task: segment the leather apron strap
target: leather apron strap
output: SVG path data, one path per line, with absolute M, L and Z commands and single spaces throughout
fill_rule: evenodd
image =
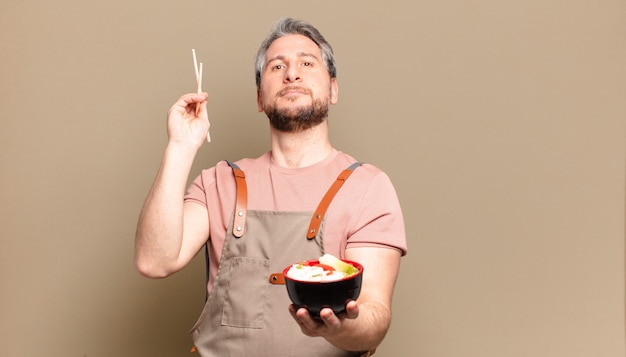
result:
M 307 233 L 307 239 L 314 239 L 319 229 L 320 225 L 331 202 L 334 197 L 341 187 L 356 168 L 363 164 L 360 162 L 356 162 L 340 173 L 336 180 L 320 202 L 311 219 Z
M 234 163 L 227 160 L 228 165 L 232 168 L 236 183 L 236 203 L 233 222 L 233 235 L 238 238 L 242 237 L 245 233 L 245 224 L 247 209 L 247 187 L 245 179 L 245 173 Z

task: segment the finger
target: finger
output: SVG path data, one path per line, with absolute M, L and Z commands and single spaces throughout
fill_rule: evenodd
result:
M 298 319 L 296 314 L 297 310 L 297 309 L 294 304 L 290 304 L 289 307 L 289 311 L 293 318 L 297 321 Z
M 353 300 L 350 300 L 346 305 L 346 318 L 351 319 L 355 319 L 358 317 L 359 313 L 359 306 L 357 302 Z
M 189 108 L 193 108 L 194 110 L 195 116 L 199 117 L 203 115 L 202 114 L 207 112 L 207 100 L 205 99 L 201 101 L 194 102 L 187 107 Z
M 307 309 L 302 307 L 297 309 L 295 312 L 295 317 L 298 321 L 302 323 L 303 326 L 315 326 L 309 322 L 313 322 L 311 317 Z
M 186 94 L 180 97 L 172 106 L 168 112 L 180 112 L 181 114 L 190 111 L 190 109 L 195 109 L 196 103 L 202 103 L 206 102 L 208 97 L 208 93 L 192 93 Z
M 304 327 L 307 312 L 306 309 L 302 308 L 297 308 L 294 304 L 290 304 L 289 307 L 289 311 L 291 315 L 301 328 Z
M 299 308 L 296 312 L 296 316 L 297 320 L 303 329 L 307 331 L 304 332 L 311 335 L 317 335 L 318 330 L 323 327 L 323 323 L 318 320 L 314 319 L 306 308 Z
M 334 313 L 332 309 L 328 308 L 325 308 L 320 311 L 320 317 L 326 326 L 332 329 L 336 329 L 340 327 L 341 323 L 340 319 Z
M 189 93 L 182 96 L 181 95 L 181 99 L 190 101 L 191 102 L 200 102 L 205 101 L 208 97 L 208 93 L 206 92 L 200 92 L 196 93 Z
M 302 308 L 298 309 L 295 305 L 291 304 L 289 307 L 289 312 L 300 328 L 303 334 L 313 337 L 317 335 L 307 326 L 306 321 L 306 314 L 308 314 L 307 310 Z
M 180 106 L 187 107 L 190 105 L 194 105 L 198 103 L 203 104 L 207 101 L 208 97 L 208 93 L 204 92 L 202 93 L 192 93 L 186 94 L 180 97 L 176 104 Z
M 198 94 L 190 94 L 189 96 L 185 96 L 181 98 L 181 106 L 184 106 L 186 112 L 190 115 L 194 117 L 199 118 L 206 115 L 207 110 L 206 107 L 208 94 L 204 93 L 200 93 Z

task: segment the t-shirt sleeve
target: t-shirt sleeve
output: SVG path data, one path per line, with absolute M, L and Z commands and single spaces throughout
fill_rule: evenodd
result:
M 362 200 L 358 206 L 357 211 L 352 217 L 354 218 L 353 230 L 347 240 L 347 248 L 363 246 L 380 246 L 400 250 L 403 256 L 407 254 L 407 246 L 404 220 L 400 204 L 394 187 L 390 179 L 385 173 L 381 171 L 373 177 L 362 196 Z
M 203 172 L 194 179 L 187 189 L 184 199 L 185 202 L 194 202 L 202 205 L 207 208 L 207 194 L 204 181 L 208 175 L 207 173 Z

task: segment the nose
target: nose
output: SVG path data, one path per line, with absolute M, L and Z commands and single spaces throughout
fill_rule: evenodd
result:
M 301 77 L 298 70 L 297 66 L 289 66 L 287 70 L 285 73 L 284 81 L 287 83 L 291 83 L 296 82 L 301 80 Z

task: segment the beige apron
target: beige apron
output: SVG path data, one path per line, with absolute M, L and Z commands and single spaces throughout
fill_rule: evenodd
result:
M 245 174 L 236 165 L 229 163 L 233 169 L 237 185 L 237 200 L 235 213 L 227 233 L 216 278 L 202 313 L 191 331 L 195 346 L 202 356 L 220 357 L 235 356 L 301 357 L 314 356 L 357 356 L 361 353 L 341 351 L 321 337 L 309 337 L 304 335 L 287 310 L 290 302 L 285 286 L 276 281 L 276 272 L 281 272 L 287 266 L 304 259 L 316 259 L 324 253 L 323 234 L 323 219 L 325 211 L 334 195 L 358 163 L 342 172 L 322 201 L 315 213 L 297 212 L 283 212 L 247 210 L 247 189 L 245 183 Z

